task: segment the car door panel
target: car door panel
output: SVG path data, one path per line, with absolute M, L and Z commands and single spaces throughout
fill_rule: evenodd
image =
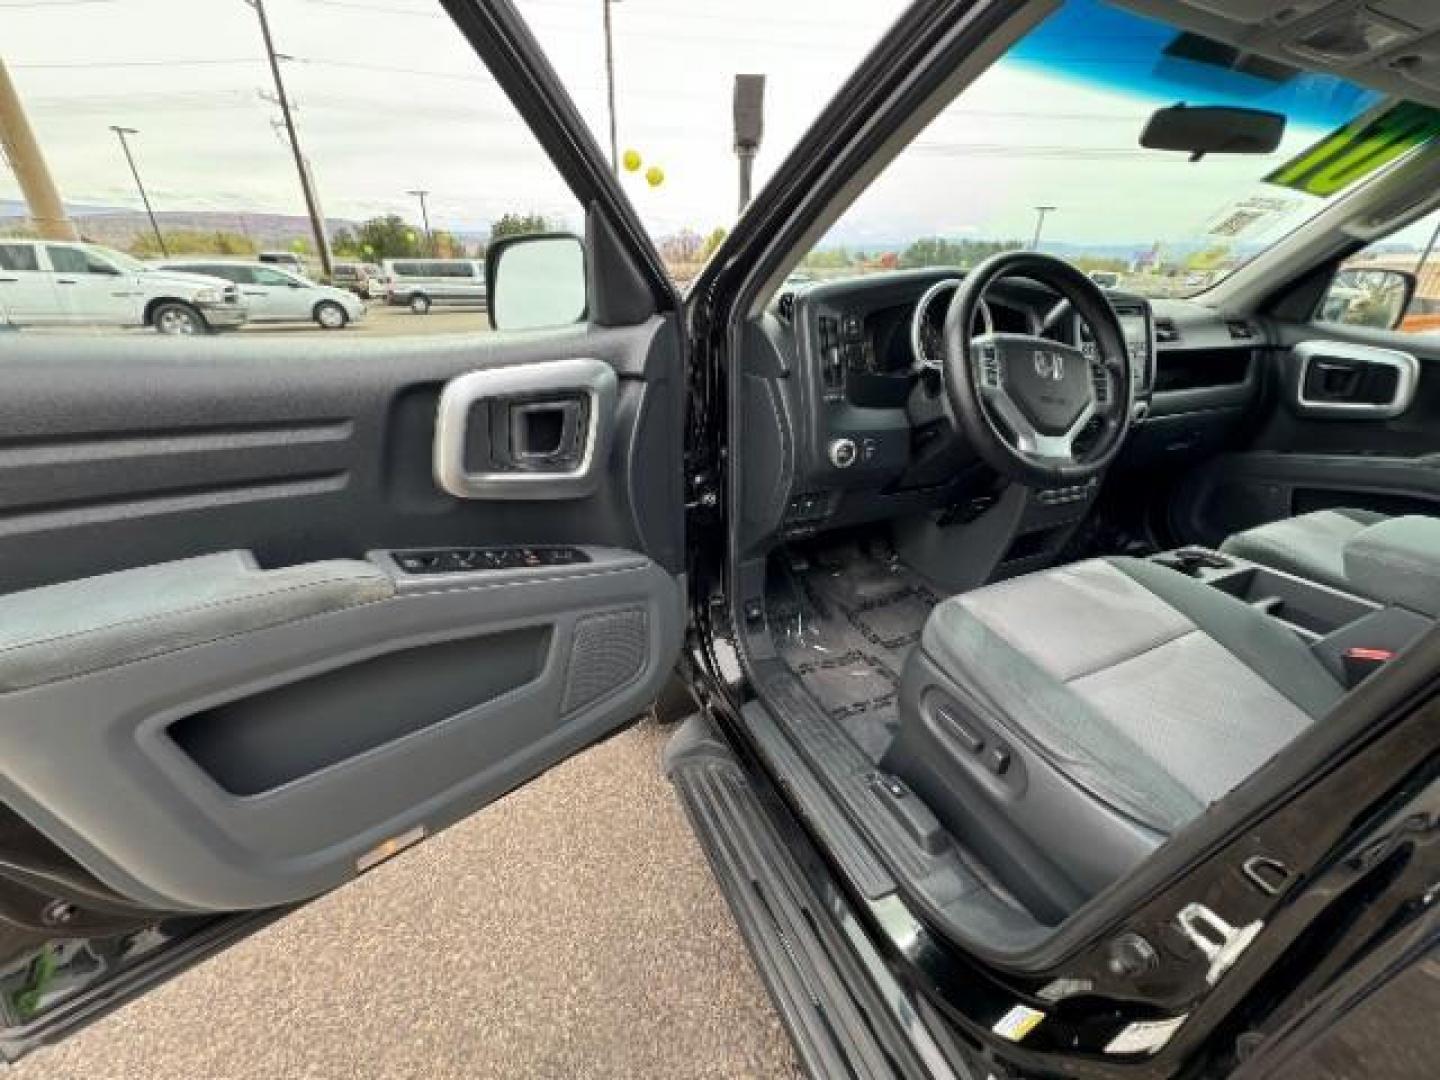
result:
M 678 460 L 682 404 L 677 323 L 656 316 L 638 326 L 565 330 L 542 338 L 481 335 L 309 345 L 298 351 L 232 338 L 188 342 L 183 354 L 149 338 L 39 338 L 0 345 L 8 392 L 1 404 L 0 621 L 0 798 L 122 898 L 163 911 L 223 911 L 283 904 L 319 894 L 363 869 L 368 860 L 461 817 L 644 710 L 679 654 L 682 613 L 682 480 L 653 463 Z M 455 498 L 435 479 L 436 417 L 446 386 L 476 373 L 510 370 L 515 393 L 542 402 L 561 391 L 578 358 L 614 374 L 614 406 L 591 415 L 605 429 L 592 483 L 576 489 L 557 473 L 554 498 Z M 390 551 L 506 545 L 573 545 L 585 562 L 410 574 Z
M 1233 532 L 1314 510 L 1341 507 L 1372 510 L 1388 514 L 1440 514 L 1440 340 L 1303 324 L 1274 325 L 1276 347 L 1264 355 L 1268 366 L 1267 408 L 1242 449 L 1216 457 L 1186 477 L 1178 487 L 1171 509 L 1171 525 L 1182 540 L 1214 545 Z M 1413 381 L 1392 375 L 1376 380 L 1385 364 L 1370 365 L 1366 349 L 1413 358 Z M 1317 364 L 1335 364 L 1333 385 L 1327 393 L 1320 385 Z M 1388 404 L 1397 393 L 1404 399 L 1391 408 Z

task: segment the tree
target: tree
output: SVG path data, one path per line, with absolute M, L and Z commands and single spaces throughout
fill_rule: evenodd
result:
M 526 214 L 506 213 L 491 224 L 490 243 L 505 237 L 550 231 L 549 223 L 543 215 L 531 212 Z
M 361 224 L 352 238 L 347 235 L 346 253 L 361 256 L 371 261 L 389 258 L 417 257 L 423 254 L 422 246 L 423 236 L 418 233 L 398 215 L 392 214 L 369 219 Z
M 171 255 L 210 254 L 241 255 L 255 254 L 256 246 L 251 239 L 238 233 L 224 231 L 186 230 L 166 230 L 164 235 L 167 252 Z M 154 258 L 162 255 L 154 233 L 150 229 L 136 234 L 126 246 L 130 253 L 143 258 Z
M 728 234 L 727 230 L 722 227 L 715 227 L 705 238 L 701 252 L 702 259 L 708 259 L 726 238 Z
M 832 269 L 842 269 L 848 267 L 853 263 L 849 250 L 842 246 L 837 248 L 815 250 L 806 255 L 802 263 L 804 267 L 817 270 Z
M 967 268 L 998 252 L 1018 249 L 1023 246 L 1019 241 L 969 240 L 950 240 L 939 237 L 929 237 L 914 241 L 899 255 L 899 265 L 908 268 L 939 266 L 954 266 Z
M 703 237 L 693 229 L 683 228 L 678 232 L 661 238 L 657 245 L 663 260 L 668 262 L 691 263 L 699 261 L 705 242 Z
M 434 256 L 438 258 L 462 258 L 467 256 L 463 242 L 451 232 L 444 230 L 433 230 L 431 237 L 431 248 Z

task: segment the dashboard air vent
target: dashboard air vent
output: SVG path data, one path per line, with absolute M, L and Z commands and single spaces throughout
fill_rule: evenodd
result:
M 788 322 L 793 322 L 795 299 L 795 292 L 787 291 L 779 296 L 776 303 L 776 309 L 778 316 Z
M 1254 339 L 1256 335 L 1254 326 L 1243 320 L 1227 320 L 1226 325 L 1232 340 L 1243 341 L 1249 341 Z
M 1172 343 L 1180 340 L 1180 334 L 1178 328 L 1172 319 L 1163 317 L 1155 319 L 1155 330 L 1157 343 Z

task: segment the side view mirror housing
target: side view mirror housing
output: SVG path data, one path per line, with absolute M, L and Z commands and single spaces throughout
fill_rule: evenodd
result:
M 1418 276 L 1411 271 L 1387 268 L 1345 267 L 1336 273 L 1321 303 L 1319 321 L 1389 330 L 1398 329 L 1408 313 L 1418 286 Z
M 519 330 L 568 325 L 583 320 L 587 313 L 585 249 L 582 238 L 570 233 L 535 233 L 502 238 L 490 245 L 486 257 L 486 300 L 491 327 L 498 330 Z

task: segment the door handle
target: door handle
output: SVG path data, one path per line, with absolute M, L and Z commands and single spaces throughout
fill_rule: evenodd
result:
M 1355 397 L 1358 392 L 1364 367 L 1358 364 L 1325 359 L 1317 359 L 1314 365 L 1318 396 L 1321 400 L 1342 401 Z
M 514 467 L 527 470 L 560 472 L 573 469 L 581 453 L 588 399 L 578 395 L 510 403 L 508 409 L 509 455 Z
M 70 285 L 78 284 L 75 279 L 57 279 L 57 284 Z
M 15 277 L 0 277 L 0 283 L 18 283 L 19 279 Z
M 575 499 L 590 496 L 600 484 L 609 452 L 618 395 L 618 378 L 609 364 L 593 358 L 570 358 L 479 369 L 449 381 L 442 392 L 436 415 L 433 470 L 438 486 L 456 497 L 470 499 Z

